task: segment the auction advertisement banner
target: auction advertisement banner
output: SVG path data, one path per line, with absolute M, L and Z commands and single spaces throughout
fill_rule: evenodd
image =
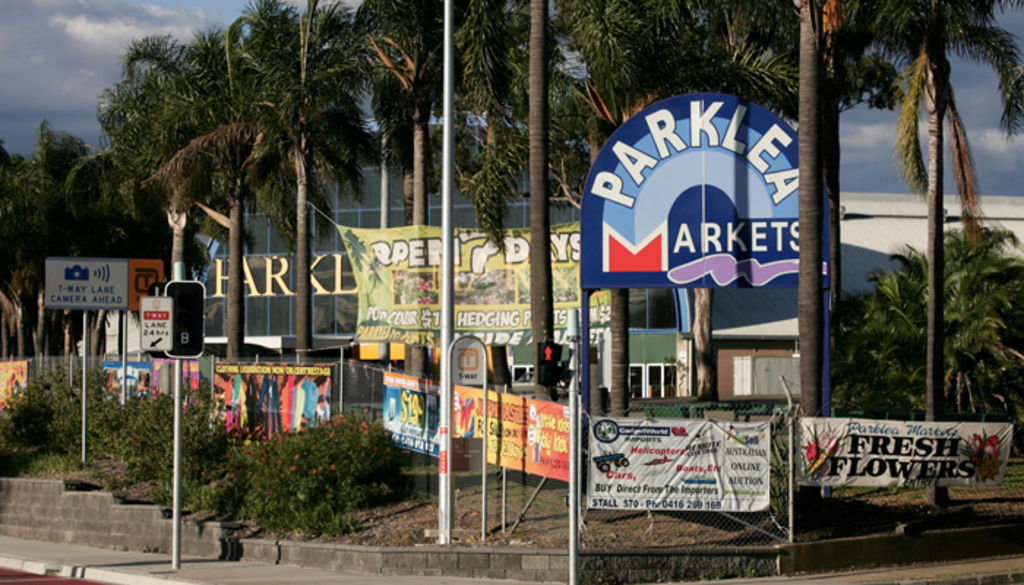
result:
M 488 461 L 512 469 L 557 480 L 569 481 L 569 406 L 547 401 L 539 401 L 520 396 L 490 392 L 488 396 Z M 455 386 L 453 401 L 453 437 L 480 438 L 482 431 L 482 389 Z
M 296 431 L 322 423 L 330 418 L 330 394 L 332 383 L 332 364 L 227 363 L 216 363 L 214 371 L 214 395 L 218 416 L 224 421 L 228 431 L 255 432 L 261 437 L 270 438 L 282 432 Z
M 587 501 L 590 508 L 659 510 L 752 512 L 766 510 L 770 505 L 770 422 L 745 423 L 708 420 L 600 418 L 593 421 L 591 431 Z
M 358 289 L 359 308 L 355 340 L 359 342 L 402 342 L 413 345 L 437 345 L 439 338 L 442 240 L 440 228 L 435 226 L 410 226 L 387 229 L 359 229 L 338 225 Z M 457 229 L 454 238 L 454 325 L 456 333 L 473 333 L 487 345 L 517 345 L 529 343 L 531 335 L 530 302 L 529 229 L 506 230 L 503 250 L 489 241 L 481 231 Z M 579 224 L 552 226 L 550 240 L 552 265 L 555 341 L 562 342 L 569 308 L 579 307 Z M 606 327 L 610 317 L 607 291 L 591 297 L 591 320 L 595 338 L 601 333 L 597 328 Z
M 797 466 L 797 479 L 804 484 L 830 486 L 860 485 L 868 486 L 984 486 L 1001 484 L 1004 476 L 1012 442 L 1013 426 L 1009 423 L 930 422 L 842 418 L 801 418 L 800 423 L 800 462 Z
M 399 447 L 438 457 L 440 449 L 439 430 L 439 414 L 440 414 L 438 385 L 434 382 L 400 374 L 384 372 L 384 428 L 390 433 L 392 441 Z
M 12 396 L 26 386 L 28 378 L 28 360 L 17 360 L 15 361 L 0 362 L 0 411 L 6 409 L 8 402 Z

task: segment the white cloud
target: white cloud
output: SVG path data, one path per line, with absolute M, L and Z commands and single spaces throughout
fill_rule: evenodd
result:
M 156 34 L 169 34 L 187 41 L 197 31 L 219 23 L 211 22 L 202 9 L 155 5 L 154 0 L 142 3 L 125 0 L 3 0 L 3 18 L 0 22 L 0 86 L 0 137 L 8 151 L 28 154 L 35 141 L 35 133 L 43 119 L 49 119 L 56 130 L 71 131 L 91 144 L 96 144 L 99 134 L 96 112 L 98 97 L 104 89 L 113 86 L 120 77 L 120 58 L 128 44 L 134 39 Z
M 869 123 L 865 124 L 841 124 L 842 135 L 841 143 L 844 150 L 851 149 L 865 150 L 884 149 L 891 150 L 894 139 L 894 126 L 890 123 Z

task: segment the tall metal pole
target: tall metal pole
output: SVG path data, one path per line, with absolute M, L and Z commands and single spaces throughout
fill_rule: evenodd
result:
M 172 509 L 172 570 L 180 569 L 181 559 L 181 521 L 182 435 L 182 359 L 175 359 L 173 392 L 174 396 L 173 482 Z
M 388 170 L 386 160 L 386 153 L 387 139 L 381 126 L 380 130 L 381 135 L 380 186 L 380 229 L 387 229 L 389 226 L 389 181 Z M 386 370 L 390 369 L 390 341 L 382 341 L 380 345 L 379 353 L 382 364 Z
M 176 357 L 174 371 L 174 418 L 172 500 L 172 570 L 180 569 L 181 559 L 181 506 L 182 470 L 182 360 Z M 174 280 L 184 280 L 184 262 L 176 262 L 173 267 Z
M 569 585 L 577 585 L 578 581 L 577 571 L 579 542 L 579 513 L 580 491 L 579 460 L 580 410 L 579 406 L 581 374 L 581 363 L 580 354 L 581 348 L 579 328 L 579 311 L 572 307 L 568 312 L 567 336 L 573 347 L 575 372 L 570 388 L 569 402 L 570 406 L 569 447 L 569 558 Z
M 126 403 L 127 395 L 127 341 L 128 311 L 119 311 L 122 324 L 121 328 L 122 364 L 122 381 L 121 386 L 120 401 L 122 405 Z
M 85 466 L 87 455 L 87 367 L 88 345 L 88 311 L 83 309 L 82 346 L 82 369 L 81 406 L 81 462 Z
M 452 220 L 453 162 L 454 138 L 453 127 L 454 77 L 453 6 L 452 0 L 444 0 L 443 129 L 442 169 L 442 241 L 441 336 L 439 341 L 441 374 L 440 452 L 439 511 L 439 544 L 451 544 L 451 533 L 453 521 L 452 491 L 450 470 L 451 440 L 450 434 L 452 399 L 450 346 L 453 336 L 453 267 L 453 231 Z

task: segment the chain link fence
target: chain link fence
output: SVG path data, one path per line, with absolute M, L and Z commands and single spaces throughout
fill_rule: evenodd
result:
M 687 421 L 766 422 L 770 430 L 770 483 L 769 506 L 756 511 L 605 509 L 587 508 L 585 494 L 580 520 L 582 549 L 628 549 L 768 546 L 791 541 L 812 541 L 841 537 L 908 532 L 954 526 L 974 526 L 1024 522 L 1024 460 L 1015 446 L 999 485 L 976 485 L 947 488 L 948 506 L 932 507 L 927 487 L 836 487 L 821 491 L 827 496 L 794 517 L 793 494 L 799 491 L 793 470 L 807 455 L 792 408 L 777 404 L 736 403 L 684 404 L 639 407 L 630 416 L 636 420 L 655 419 L 681 425 Z M 455 542 L 554 548 L 563 548 L 568 544 L 569 486 L 564 479 L 497 465 L 492 454 L 491 463 L 483 464 L 482 439 L 454 439 L 451 472 L 453 496 L 452 525 Z M 385 418 L 385 369 L 371 362 L 343 360 L 332 363 L 330 413 L 361 416 L 373 421 Z M 439 493 L 437 458 L 426 452 L 410 453 L 409 482 L 413 495 L 432 507 Z M 21 361 L 30 380 L 44 372 L 59 372 L 73 387 L 81 383 L 81 358 L 31 358 Z M 835 415 L 876 420 L 919 420 L 917 412 L 881 413 L 864 411 L 837 411 Z M 587 473 L 594 473 L 593 454 L 584 438 L 581 490 L 586 493 Z M 208 358 L 199 361 L 198 376 L 208 384 L 219 362 Z M 487 421 L 493 432 L 511 432 L 493 417 Z M 103 367 L 102 359 L 88 360 L 89 369 Z M 531 398 L 511 395 L 517 400 Z

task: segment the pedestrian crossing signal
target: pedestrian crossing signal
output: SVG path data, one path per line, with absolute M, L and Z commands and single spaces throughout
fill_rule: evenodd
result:
M 199 281 L 172 281 L 166 284 L 165 295 L 174 299 L 174 308 L 172 332 L 172 349 L 167 352 L 168 357 L 175 358 L 192 358 L 200 356 L 204 350 L 205 325 L 204 321 L 205 307 L 205 287 Z

